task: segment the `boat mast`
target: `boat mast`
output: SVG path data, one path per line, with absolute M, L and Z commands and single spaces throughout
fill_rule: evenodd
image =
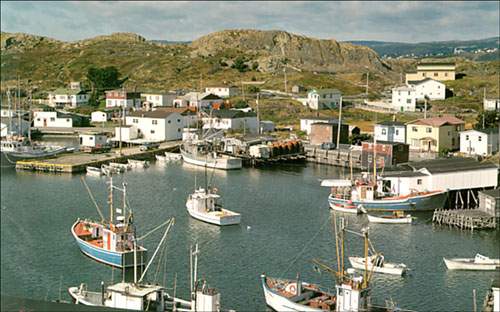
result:
M 377 181 L 376 172 L 376 139 L 375 130 L 374 132 L 374 137 L 373 135 L 374 140 L 373 147 L 373 183 L 374 189 L 373 191 L 375 192 L 376 185 Z M 375 115 L 375 122 L 377 122 L 377 115 Z
M 126 185 L 127 185 L 124 181 L 122 184 L 123 190 L 122 188 L 123 196 L 123 215 L 125 223 L 125 232 L 127 232 L 128 228 L 128 223 L 129 219 L 127 218 L 126 207 Z
M 29 117 L 28 126 L 28 140 L 31 146 L 31 123 L 32 119 L 31 114 L 31 110 L 32 92 L 31 85 L 30 85 L 28 97 L 28 119 Z M 20 126 L 19 124 L 18 129 L 22 129 L 21 124 Z
M 8 132 L 12 133 L 12 118 L 13 112 L 11 100 L 11 94 L 10 87 L 7 91 L 8 111 L 9 109 L 9 130 Z
M 19 76 L 18 74 L 17 85 L 17 92 L 18 110 L 18 124 L 17 128 L 18 130 L 18 136 L 20 136 L 20 130 L 19 132 L 21 121 L 21 107 L 20 90 L 19 80 Z
M 367 288 L 368 280 L 367 281 L 368 275 L 368 228 L 367 228 L 363 230 L 364 242 L 364 249 L 365 263 L 365 267 L 363 279 L 363 288 Z
M 113 223 L 113 218 L 114 214 L 113 209 L 113 181 L 112 177 L 110 177 L 109 184 L 109 190 L 108 201 L 110 212 L 110 227 Z

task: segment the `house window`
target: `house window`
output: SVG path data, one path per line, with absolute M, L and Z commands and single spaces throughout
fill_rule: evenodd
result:
M 89 137 L 89 140 L 93 140 L 94 138 L 93 137 Z
M 182 121 L 179 119 L 177 119 L 177 122 L 180 123 Z
M 39 118 L 37 118 L 37 121 L 41 121 L 41 119 Z
M 382 129 L 382 135 L 385 135 L 386 133 L 386 129 Z
M 177 131 L 180 132 L 181 132 L 181 129 L 179 127 Z
M 411 93 L 412 92 L 408 91 L 408 95 L 411 95 Z
M 434 73 L 434 77 L 438 77 L 438 73 Z
M 152 124 L 155 125 L 159 124 L 158 123 L 158 121 L 156 120 L 152 120 Z
M 407 104 L 411 104 L 411 99 L 407 99 Z
M 70 119 L 66 119 L 66 122 L 70 122 Z
M 155 130 L 150 130 L 150 133 L 153 134 L 155 133 Z
M 413 132 L 417 132 L 417 130 L 418 132 L 417 127 L 413 126 L 412 129 Z
M 446 71 L 444 74 L 445 77 L 448 77 L 448 73 Z
M 469 135 L 466 135 L 465 138 L 465 140 L 469 140 Z
M 134 123 L 138 123 L 138 119 L 133 119 L 132 122 Z
M 482 137 L 480 136 L 478 136 L 478 141 L 482 141 Z
M 417 179 L 417 185 L 422 185 L 422 179 Z
M 426 73 L 421 74 L 424 76 L 422 77 L 426 77 Z
M 454 144 L 455 146 L 455 138 L 452 138 L 452 142 L 451 140 L 453 146 Z
M 169 125 L 171 122 L 169 119 L 168 121 Z
M 50 120 L 51 122 L 55 122 L 55 118 L 54 117 L 50 117 Z
M 451 136 L 451 132 L 449 130 L 448 132 L 448 136 Z
M 426 129 L 427 134 L 428 133 L 432 133 L 432 129 L 433 128 L 429 127 L 427 128 Z
M 399 129 L 396 129 L 395 132 L 396 135 L 399 135 Z

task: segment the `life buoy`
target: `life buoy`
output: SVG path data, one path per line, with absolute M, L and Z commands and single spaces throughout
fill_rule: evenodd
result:
M 293 284 L 291 284 L 289 288 L 290 292 L 296 294 L 296 286 Z
M 338 199 L 342 198 L 341 197 L 340 193 L 339 195 L 338 193 L 335 197 Z

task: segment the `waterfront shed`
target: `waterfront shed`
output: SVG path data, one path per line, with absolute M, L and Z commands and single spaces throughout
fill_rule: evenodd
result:
M 500 189 L 490 189 L 492 190 L 479 191 L 479 210 L 483 211 L 497 218 L 500 218 Z
M 81 147 L 101 147 L 107 143 L 107 137 L 105 133 L 99 132 L 84 132 L 86 133 L 81 133 L 79 136 L 79 143 Z
M 318 123 L 313 123 L 311 126 L 311 131 L 309 136 L 311 145 L 320 145 L 324 143 L 336 143 L 337 141 L 338 123 L 325 123 L 322 122 Z M 347 144 L 349 135 L 349 126 L 346 124 L 342 124 L 340 131 L 340 144 Z
M 376 152 L 375 152 L 377 168 L 390 168 L 395 166 L 399 164 L 408 162 L 409 158 L 409 145 L 404 143 L 397 142 L 383 141 L 377 141 L 376 143 Z M 363 168 L 372 168 L 373 166 L 374 147 L 375 145 L 373 142 L 362 142 L 362 151 L 361 164 Z

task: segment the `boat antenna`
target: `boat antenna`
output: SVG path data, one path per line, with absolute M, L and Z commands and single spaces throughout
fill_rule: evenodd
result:
M 91 191 L 84 178 L 82 177 L 81 176 L 81 180 L 84 185 L 85 186 L 88 193 L 98 212 L 101 218 L 101 222 L 105 220 L 104 215 L 103 215 L 101 210 L 96 201 Z
M 363 288 L 367 288 L 368 284 L 368 241 L 368 228 L 363 228 L 362 231 L 362 233 L 364 237 L 364 247 L 365 265 L 365 269 L 363 275 Z
M 175 224 L 175 218 L 171 218 L 166 230 L 155 251 L 152 257 L 146 266 L 145 270 L 143 271 L 141 276 L 138 282 L 141 283 L 141 282 L 145 276 L 151 264 L 155 258 L 161 246 L 165 240 L 171 227 Z M 134 266 L 135 269 L 137 267 L 135 263 Z M 134 239 L 134 243 L 135 245 L 135 241 Z

